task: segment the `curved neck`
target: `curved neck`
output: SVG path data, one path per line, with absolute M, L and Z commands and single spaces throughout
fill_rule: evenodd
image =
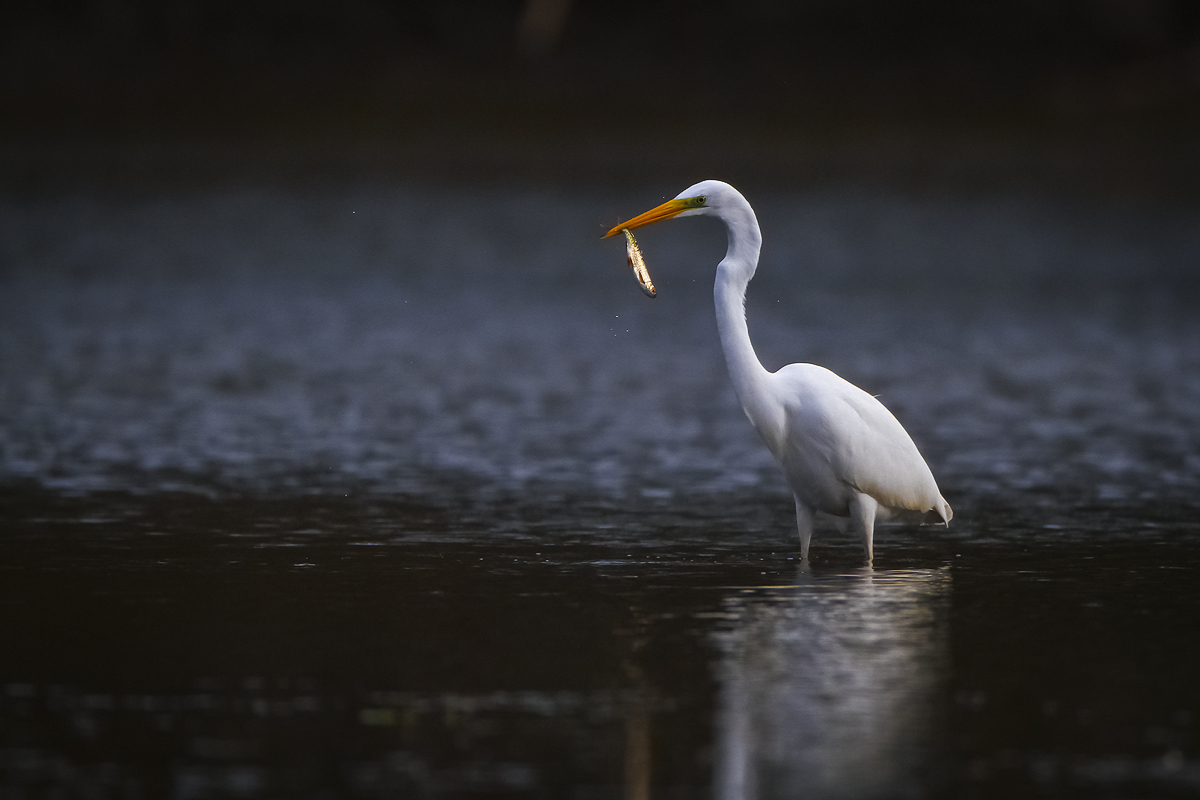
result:
M 751 406 L 762 394 L 756 388 L 768 374 L 757 357 L 749 336 L 744 307 L 745 293 L 748 281 L 742 280 L 723 263 L 718 269 L 714 292 L 718 330 L 729 373 L 736 393 L 746 412 L 754 418 Z
M 761 235 L 752 208 L 746 203 L 743 207 L 722 210 L 721 217 L 727 225 L 729 245 L 726 256 L 718 266 L 714 290 L 714 297 L 719 334 L 727 365 L 734 388 L 748 416 L 757 426 L 765 409 L 758 408 L 767 395 L 764 385 L 769 374 L 758 359 L 749 337 L 744 305 L 746 289 L 756 269 L 761 243 Z

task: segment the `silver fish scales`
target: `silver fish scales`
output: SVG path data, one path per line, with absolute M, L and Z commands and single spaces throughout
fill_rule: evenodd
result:
M 629 229 L 622 229 L 627 239 L 627 262 L 638 281 L 640 287 L 645 294 L 652 298 L 656 297 L 656 291 L 637 242 L 635 238 Z

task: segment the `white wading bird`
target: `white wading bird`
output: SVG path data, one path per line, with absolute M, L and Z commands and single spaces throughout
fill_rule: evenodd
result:
M 807 560 L 816 511 L 848 519 L 860 535 L 868 562 L 873 559 L 873 535 L 876 519 L 892 517 L 948 524 L 953 511 L 940 493 L 931 472 L 904 428 L 878 400 L 825 368 L 810 364 L 790 364 L 771 374 L 759 362 L 748 334 L 744 305 L 746 289 L 757 268 L 762 236 L 752 207 L 737 190 L 725 183 L 709 180 L 691 186 L 674 199 L 613 228 L 606 236 L 675 217 L 709 215 L 726 223 L 729 249 L 717 268 L 714 292 L 719 334 L 733 385 L 745 412 L 784 471 L 795 497 L 802 560 Z

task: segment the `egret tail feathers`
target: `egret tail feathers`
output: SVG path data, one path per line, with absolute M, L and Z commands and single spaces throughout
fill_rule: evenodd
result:
M 887 510 L 886 517 L 892 521 L 909 524 L 942 524 L 948 526 L 949 522 L 953 517 L 951 506 L 940 496 L 933 508 L 925 511 L 891 508 Z
M 939 502 L 935 507 L 935 511 L 941 519 L 942 524 L 948 527 L 950 521 L 953 517 L 953 512 L 947 501 L 943 498 L 939 498 Z

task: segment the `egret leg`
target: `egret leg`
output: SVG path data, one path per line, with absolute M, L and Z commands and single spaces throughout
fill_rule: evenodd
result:
M 801 560 L 807 563 L 810 543 L 814 524 L 814 513 L 813 509 L 796 497 L 796 511 L 798 531 L 801 545 Z
M 878 507 L 878 502 L 872 497 L 863 493 L 859 493 L 850 501 L 849 508 L 852 521 L 859 530 L 868 563 L 873 562 L 873 531 L 876 514 Z

